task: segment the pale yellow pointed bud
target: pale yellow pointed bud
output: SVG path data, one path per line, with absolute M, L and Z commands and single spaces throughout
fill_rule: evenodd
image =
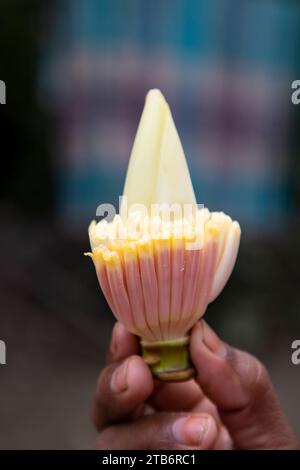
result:
M 138 128 L 131 154 L 123 195 L 126 196 L 127 210 L 130 211 L 130 207 L 137 204 L 145 204 L 151 216 L 151 204 L 178 204 L 183 208 L 184 204 L 190 204 L 196 207 L 196 200 L 185 156 L 169 107 L 162 94 L 158 89 L 148 91 L 144 108 Z M 125 221 L 128 214 L 122 204 L 121 209 L 121 216 Z

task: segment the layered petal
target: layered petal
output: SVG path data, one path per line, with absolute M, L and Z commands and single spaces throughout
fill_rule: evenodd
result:
M 92 255 L 101 287 L 115 316 L 132 332 L 149 341 L 174 339 L 184 336 L 197 320 L 203 316 L 208 305 L 222 290 L 230 275 L 234 265 L 238 249 L 240 230 L 238 223 L 221 213 L 210 214 L 206 208 L 203 213 L 181 224 L 174 222 L 166 225 L 156 217 L 152 224 L 151 218 L 144 226 L 139 238 L 127 240 L 107 240 L 95 248 L 99 234 L 93 224 L 90 229 L 90 235 L 94 248 Z M 126 222 L 121 232 L 127 234 Z M 154 225 L 154 235 L 150 235 Z

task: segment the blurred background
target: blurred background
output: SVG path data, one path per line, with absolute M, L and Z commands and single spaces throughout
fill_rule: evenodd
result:
M 300 78 L 300 5 L 290 0 L 151 0 L 48 0 L 0 0 L 0 79 L 7 83 L 7 104 L 0 107 L 1 160 L 0 209 L 1 224 L 0 301 L 0 338 L 7 344 L 7 365 L 0 367 L 0 447 L 4 449 L 81 449 L 94 447 L 95 436 L 90 420 L 91 403 L 97 376 L 103 364 L 111 330 L 114 320 L 100 291 L 91 261 L 82 255 L 89 248 L 87 228 L 100 202 L 116 203 L 122 191 L 129 155 L 148 88 L 160 88 L 170 104 L 187 157 L 198 201 L 213 210 L 223 210 L 241 222 L 242 232 L 241 250 L 234 273 L 226 289 L 209 308 L 206 318 L 226 340 L 257 355 L 268 367 L 284 408 L 295 430 L 300 436 L 300 411 L 299 406 L 300 368 L 291 364 L 291 342 L 300 337 L 300 301 L 298 293 L 300 276 L 300 182 L 299 145 L 300 130 L 299 109 L 291 103 L 291 82 Z

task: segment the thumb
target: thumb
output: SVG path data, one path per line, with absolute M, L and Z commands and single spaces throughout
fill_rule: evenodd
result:
M 267 372 L 263 365 L 255 358 L 249 354 L 230 347 L 221 341 L 211 328 L 203 320 L 196 324 L 191 333 L 191 357 L 197 372 L 197 380 L 206 396 L 217 406 L 222 420 L 232 437 L 236 449 L 294 449 L 298 447 L 298 443 L 283 413 Z

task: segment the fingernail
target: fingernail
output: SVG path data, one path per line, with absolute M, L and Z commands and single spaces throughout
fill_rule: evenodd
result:
M 117 367 L 112 376 L 110 386 L 111 384 L 111 389 L 114 393 L 118 393 L 123 392 L 127 389 L 128 386 L 127 379 L 128 368 L 130 360 L 128 359 L 119 366 Z
M 194 417 L 182 418 L 176 421 L 173 425 L 172 429 L 174 437 L 177 442 L 181 444 L 202 447 L 207 448 L 207 437 L 211 428 L 214 424 L 213 419 L 208 416 L 206 417 Z

